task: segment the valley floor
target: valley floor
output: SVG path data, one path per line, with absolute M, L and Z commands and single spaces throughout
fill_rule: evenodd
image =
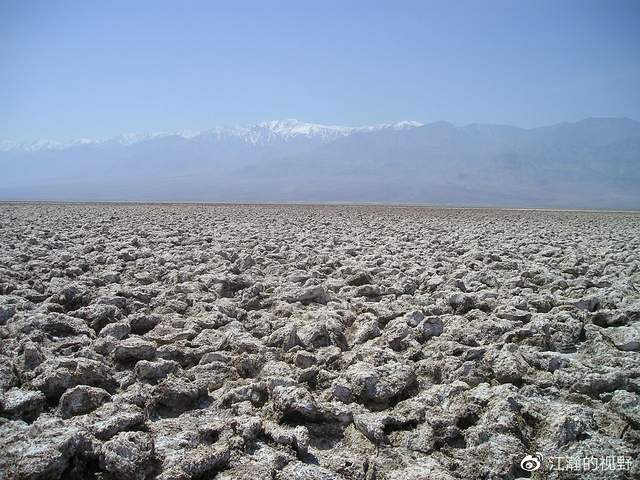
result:
M 265 205 L 18 204 L 0 203 L 0 479 L 293 479 L 393 479 L 638 478 L 640 470 L 640 214 L 625 213 L 355 206 Z M 543 457 L 539 470 L 531 474 L 522 459 L 540 452 Z M 596 461 L 568 470 L 566 465 L 593 457 Z M 604 471 L 612 456 L 615 468 Z

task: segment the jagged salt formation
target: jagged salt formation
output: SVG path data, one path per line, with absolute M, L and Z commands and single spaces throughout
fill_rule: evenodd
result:
M 640 291 L 640 217 L 630 214 L 363 207 L 147 205 L 0 205 L 0 214 L 0 479 L 13 479 L 372 479 L 510 479 L 529 476 L 519 468 L 524 455 L 540 451 L 546 456 L 637 456 L 640 444 Z M 607 472 L 607 478 L 632 478 L 639 473 L 637 458 L 631 471 Z M 571 478 L 540 470 L 534 478 Z M 580 478 L 601 478 L 595 471 Z

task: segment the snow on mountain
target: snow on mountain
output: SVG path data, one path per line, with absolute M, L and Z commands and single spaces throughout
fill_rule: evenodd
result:
M 183 130 L 171 132 L 131 133 L 104 140 L 83 139 L 68 141 L 37 140 L 33 142 L 21 143 L 9 141 L 0 141 L 0 151 L 31 152 L 42 150 L 61 150 L 81 146 L 106 144 L 127 146 L 156 139 L 171 137 L 179 137 L 187 140 L 200 139 L 210 139 L 221 141 L 228 139 L 238 140 L 253 145 L 268 145 L 275 142 L 286 142 L 301 138 L 306 139 L 312 139 L 322 142 L 329 141 L 358 132 L 369 132 L 386 129 L 399 130 L 420 127 L 424 124 L 414 121 L 403 121 L 393 124 L 382 124 L 370 126 L 352 127 L 309 123 L 293 119 L 268 121 L 253 125 L 229 126 L 217 127 L 203 131 Z
M 25 200 L 232 201 L 374 202 L 591 208 L 640 208 L 640 123 L 632 120 L 599 118 L 529 129 L 498 125 L 470 125 L 458 127 L 448 122 L 427 123 L 407 122 L 359 127 L 332 126 L 288 120 L 206 130 L 124 135 L 106 141 L 84 140 L 66 142 L 1 143 L 0 155 L 0 200 L 12 199 Z

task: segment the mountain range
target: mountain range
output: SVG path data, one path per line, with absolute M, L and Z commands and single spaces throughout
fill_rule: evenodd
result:
M 63 142 L 38 141 L 24 144 L 0 141 L 0 200 L 260 202 L 379 203 L 559 208 L 640 209 L 640 122 L 618 118 L 593 118 L 576 122 L 529 129 L 510 126 L 477 124 L 458 127 L 446 122 L 424 124 L 412 121 L 361 127 L 321 125 L 292 120 L 271 121 L 253 125 L 215 128 L 210 130 L 126 135 L 110 139 Z

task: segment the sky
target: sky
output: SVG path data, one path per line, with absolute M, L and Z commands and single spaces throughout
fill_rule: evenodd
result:
M 56 1 L 0 0 L 0 140 L 106 138 L 124 133 L 209 128 L 220 125 L 249 124 L 272 119 L 295 118 L 312 122 L 353 126 L 410 120 L 426 122 L 445 120 L 455 124 L 492 123 L 532 127 L 592 117 L 629 117 L 640 121 L 640 2 L 636 0 L 589 0 L 329 1 L 160 1 Z

